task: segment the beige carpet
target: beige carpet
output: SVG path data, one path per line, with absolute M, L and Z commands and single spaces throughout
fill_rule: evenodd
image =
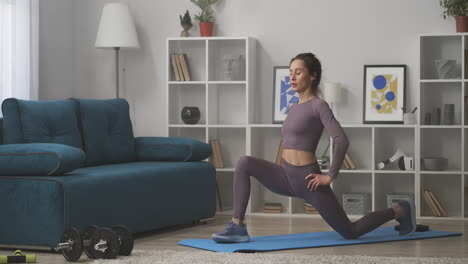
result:
M 258 253 L 221 253 L 205 251 L 172 251 L 168 250 L 162 251 L 152 251 L 134 250 L 131 256 L 127 257 L 120 257 L 114 260 L 94 260 L 91 264 L 160 264 L 164 263 L 175 264 L 184 264 L 188 263 L 199 264 L 219 264 L 223 263 L 232 264 L 259 264 L 272 263 L 305 264 L 328 263 L 339 263 L 348 264 L 353 263 L 368 264 L 399 264 L 403 263 L 407 264 L 420 263 L 438 264 L 441 263 L 468 263 L 468 258 L 461 259 L 451 258 L 422 258 L 394 257 L 346 256 L 309 255 L 289 253 L 274 254 Z

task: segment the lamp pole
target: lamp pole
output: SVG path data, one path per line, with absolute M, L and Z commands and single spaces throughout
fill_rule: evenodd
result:
M 116 98 L 119 98 L 119 53 L 120 47 L 115 47 L 116 55 Z

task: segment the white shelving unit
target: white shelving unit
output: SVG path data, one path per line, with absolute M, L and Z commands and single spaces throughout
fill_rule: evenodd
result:
M 368 207 L 368 212 L 387 208 L 387 193 L 408 193 L 414 196 L 419 218 L 431 219 L 430 211 L 421 195 L 421 190 L 430 187 L 437 195 L 449 213 L 449 217 L 439 217 L 435 219 L 468 219 L 467 203 L 463 199 L 468 180 L 465 137 L 468 133 L 468 124 L 464 124 L 463 99 L 466 94 L 467 79 L 438 80 L 430 65 L 430 61 L 438 58 L 437 53 L 444 58 L 456 58 L 458 63 L 462 62 L 463 47 L 467 47 L 468 35 L 455 34 L 439 36 L 425 35 L 421 37 L 421 73 L 418 103 L 418 112 L 422 113 L 433 106 L 456 100 L 455 114 L 455 124 L 448 126 L 434 126 L 421 124 L 422 116 L 418 116 L 418 125 L 342 124 L 350 141 L 349 154 L 358 167 L 354 170 L 341 169 L 339 178 L 331 185 L 339 201 L 342 202 L 342 194 L 347 192 L 368 193 L 371 198 Z M 232 185 L 235 164 L 240 157 L 248 155 L 275 162 L 281 137 L 281 124 L 272 124 L 266 117 L 273 107 L 268 104 L 268 95 L 262 94 L 256 86 L 256 40 L 249 37 L 211 37 L 209 38 L 167 38 L 167 68 L 168 136 L 181 136 L 194 138 L 206 142 L 212 139 L 218 139 L 221 147 L 225 168 L 217 170 L 217 178 L 223 210 L 217 214 L 231 215 L 233 202 Z M 251 197 L 246 215 L 295 216 L 319 216 L 304 213 L 303 200 L 274 194 L 252 178 Z M 245 61 L 245 79 L 232 81 L 223 80 L 221 70 L 222 57 L 226 54 L 231 55 L 243 54 Z M 408 155 L 414 157 L 415 169 L 411 171 L 403 171 L 394 166 L 381 171 L 376 168 L 377 162 L 387 159 L 396 152 L 398 147 Z M 174 81 L 170 57 L 171 53 L 186 53 L 193 81 Z M 437 172 L 420 170 L 420 158 L 429 155 L 445 155 L 450 158 L 449 171 Z M 201 109 L 201 121 L 194 125 L 186 125 L 181 121 L 180 112 L 184 106 L 196 106 Z M 283 214 L 263 214 L 263 206 L 265 202 L 280 202 L 283 206 Z M 325 130 L 316 151 L 316 156 L 322 156 L 330 139 Z M 448 46 L 438 51 L 438 46 Z M 329 157 L 332 150 L 328 150 Z M 429 58 L 424 54 L 430 54 Z
M 465 53 L 468 48 L 468 33 L 455 33 L 457 34 L 420 35 L 420 61 L 419 110 L 419 144 L 418 148 L 421 158 L 434 156 L 439 157 L 444 157 L 448 159 L 448 165 L 445 171 L 432 171 L 426 170 L 421 163 L 418 172 L 418 196 L 420 200 L 419 217 L 426 219 L 468 219 L 467 188 L 468 183 L 467 164 L 467 148 L 465 139 L 468 134 L 465 119 L 465 97 L 468 96 L 467 91 L 468 78 L 465 67 L 466 63 Z M 448 213 L 448 217 L 434 217 L 428 205 L 424 200 L 423 190 L 430 189 L 436 196 Z M 449 76 L 450 79 L 442 79 L 437 72 L 434 60 L 456 60 L 456 65 L 453 76 Z M 425 113 L 432 113 L 433 108 L 440 108 L 441 112 L 440 125 L 425 124 Z M 444 124 L 444 104 L 455 104 L 454 124 Z
M 217 170 L 217 179 L 224 211 L 232 210 L 232 182 L 236 161 L 242 156 L 249 154 L 250 132 L 248 122 L 250 107 L 248 103 L 250 90 L 255 88 L 255 73 L 256 43 L 255 39 L 248 37 L 193 37 L 189 38 L 167 38 L 166 64 L 168 115 L 168 136 L 178 136 L 194 138 L 207 143 L 212 139 L 217 139 L 220 145 L 225 167 Z M 185 53 L 192 81 L 175 81 L 170 54 Z M 223 57 L 229 55 L 242 56 L 243 60 L 241 67 L 246 74 L 239 74 L 240 79 L 232 80 L 227 80 L 223 72 Z M 181 111 L 184 106 L 195 106 L 199 108 L 201 113 L 201 120 L 195 125 L 184 124 L 181 118 Z

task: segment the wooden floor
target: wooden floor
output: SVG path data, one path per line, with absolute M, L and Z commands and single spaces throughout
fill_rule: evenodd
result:
M 468 258 L 468 235 L 461 236 L 419 240 L 369 244 L 304 249 L 269 252 L 264 254 L 291 253 L 337 255 L 365 255 L 374 256 L 443 257 Z M 178 241 L 189 238 L 210 238 L 211 234 L 223 230 L 230 217 L 218 216 L 209 221 L 192 226 L 179 226 L 139 236 L 135 241 L 135 249 L 150 250 L 168 250 L 193 251 L 198 249 L 176 245 Z M 310 232 L 328 231 L 332 229 L 319 217 L 287 217 L 253 216 L 247 219 L 248 230 L 251 236 L 258 236 Z M 466 233 L 468 229 L 468 221 L 441 221 L 425 220 L 417 223 L 429 225 L 430 229 Z M 24 250 L 25 254 L 31 253 L 37 255 L 38 263 L 45 263 L 56 264 L 67 263 L 61 254 L 38 251 Z M 0 254 L 11 255 L 14 250 L 0 249 Z M 84 253 L 79 262 L 91 262 Z M 392 226 L 397 223 L 392 221 L 383 226 Z

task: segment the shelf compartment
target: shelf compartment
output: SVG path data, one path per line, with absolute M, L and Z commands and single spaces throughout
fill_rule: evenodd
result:
M 415 201 L 415 175 L 411 173 L 403 174 L 398 174 L 380 173 L 380 172 L 375 174 L 375 211 L 383 210 L 390 207 L 388 207 L 387 194 L 409 194 L 411 198 Z
M 413 163 L 414 165 L 415 159 L 415 151 L 416 145 L 415 136 L 416 132 L 415 128 L 390 128 L 375 128 L 375 169 L 377 169 L 377 164 L 382 161 L 387 160 L 393 156 L 399 148 L 407 157 L 413 157 Z M 387 165 L 384 169 L 378 171 L 393 170 L 400 170 L 398 165 L 398 161 L 392 163 Z M 415 166 L 413 165 L 413 171 Z
M 372 170 L 372 128 L 367 127 L 361 128 L 345 127 L 344 129 L 350 143 L 347 153 L 356 166 L 356 170 Z M 346 171 L 342 169 L 341 171 Z
M 462 149 L 460 145 L 461 139 L 461 129 L 456 128 L 438 129 L 423 128 L 420 132 L 420 155 L 421 159 L 425 157 L 443 157 L 448 159 L 447 167 L 445 171 L 461 171 L 461 154 Z M 420 164 L 420 168 L 423 172 L 425 170 L 421 160 Z
M 169 130 L 169 137 L 184 137 L 196 139 L 202 142 L 206 142 L 206 128 L 194 127 L 170 127 Z
M 187 106 L 194 107 L 198 107 L 200 111 L 200 120 L 194 125 L 202 125 L 206 124 L 206 86 L 202 84 L 183 85 L 175 84 L 169 84 L 169 125 L 183 125 L 185 124 L 181 118 L 181 113 L 183 108 Z
M 228 125 L 245 124 L 247 123 L 246 117 L 246 86 L 243 84 L 208 84 L 208 99 L 209 117 L 208 124 L 224 124 Z
M 264 203 L 281 203 L 282 207 L 282 210 L 280 214 L 290 214 L 290 209 L 289 205 L 290 201 L 290 197 L 282 195 L 277 194 L 272 192 L 261 184 L 259 181 L 252 177 L 251 178 L 251 193 L 250 208 L 252 213 L 264 213 Z M 272 213 L 265 213 L 265 215 L 269 215 Z
M 217 171 L 216 173 L 216 177 L 218 190 L 218 194 L 220 198 L 221 204 L 221 209 L 220 213 L 232 211 L 233 209 L 233 182 L 234 172 L 224 171 Z
M 445 79 L 439 76 L 436 65 L 436 60 L 456 60 L 453 74 L 446 75 L 446 78 L 454 79 L 461 78 L 461 60 L 462 40 L 462 36 L 421 36 L 420 43 L 420 80 L 429 79 Z
M 282 137 L 280 127 L 251 127 L 251 151 L 250 149 L 251 156 L 267 160 L 272 162 L 276 162 L 277 157 Z
M 246 50 L 247 44 L 246 39 L 240 39 L 236 40 L 208 40 L 209 50 L 209 54 L 208 58 L 209 62 L 209 68 L 208 75 L 209 81 L 246 81 Z
M 173 69 L 171 55 L 174 54 L 180 54 L 185 53 L 187 66 L 190 76 L 191 81 L 206 81 L 206 40 L 181 40 L 175 39 L 173 40 L 168 40 L 168 70 L 169 68 L 168 75 L 169 73 L 168 80 L 171 81 L 176 81 L 175 75 Z
M 431 209 L 427 203 L 424 196 L 424 191 L 429 190 L 434 194 L 442 206 L 447 212 L 449 217 L 462 217 L 462 208 L 461 204 L 462 200 L 462 194 L 461 189 L 462 183 L 462 179 L 460 174 L 456 175 L 451 175 L 447 174 L 443 175 L 431 174 L 421 174 L 420 181 L 420 186 L 421 216 L 433 217 Z
M 339 176 L 337 180 L 332 183 L 332 188 L 340 204 L 343 206 L 343 194 L 348 193 L 364 193 L 368 194 L 368 202 L 366 212 L 370 212 L 372 209 L 372 173 L 359 173 L 361 174 L 348 173 L 341 171 Z
M 440 110 L 440 125 L 462 125 L 461 119 L 462 117 L 461 112 L 463 108 L 461 104 L 462 90 L 461 83 L 421 83 L 421 118 L 421 125 L 432 125 L 431 123 L 427 123 L 425 119 L 426 114 L 430 114 L 433 119 L 433 110 L 439 108 Z M 444 109 L 444 104 L 454 104 L 454 115 L 453 124 L 445 124 Z
M 246 128 L 225 128 L 217 127 L 215 128 L 208 128 L 208 136 L 209 140 L 217 139 L 219 144 L 222 157 L 223 158 L 224 168 L 235 168 L 235 166 L 240 157 L 244 156 L 246 152 L 246 147 L 245 143 L 241 144 L 238 142 L 246 142 Z

